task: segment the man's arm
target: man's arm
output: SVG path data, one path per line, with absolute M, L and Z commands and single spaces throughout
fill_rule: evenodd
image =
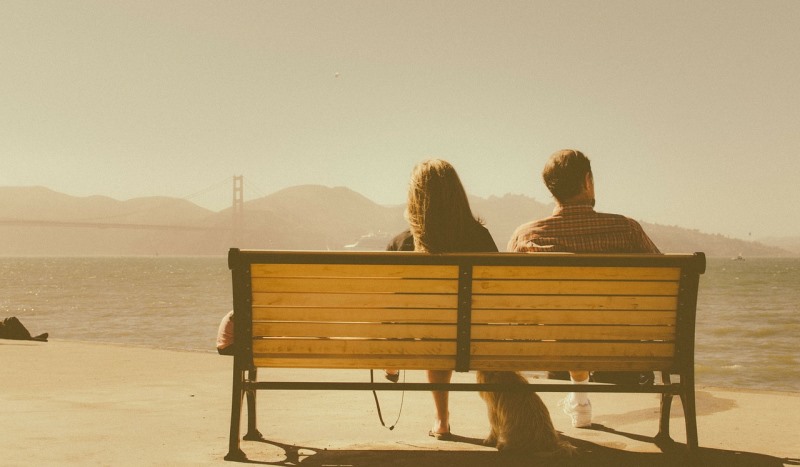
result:
M 507 245 L 506 250 L 509 252 L 519 252 L 524 251 L 525 246 L 530 239 L 532 234 L 531 229 L 531 222 L 518 226 L 512 235 Z

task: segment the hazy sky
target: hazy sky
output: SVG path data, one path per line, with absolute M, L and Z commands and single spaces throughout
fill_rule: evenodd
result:
M 636 219 L 743 238 L 800 234 L 800 1 L 410 1 L 72 1 L 0 0 L 0 186 L 43 186 L 78 197 L 99 194 L 121 199 L 160 195 L 186 198 L 216 210 L 230 204 L 232 175 L 245 175 L 245 199 L 264 196 L 287 186 L 311 184 L 349 187 L 382 205 L 403 203 L 412 165 L 431 156 L 452 161 L 469 193 L 484 197 L 515 192 L 550 202 L 539 173 L 548 155 L 560 148 L 580 148 L 593 160 L 599 211 L 624 213 Z

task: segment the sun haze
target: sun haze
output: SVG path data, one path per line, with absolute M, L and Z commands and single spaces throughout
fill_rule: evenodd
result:
M 423 158 L 440 157 L 454 163 L 469 193 L 483 197 L 516 193 L 550 201 L 539 175 L 547 155 L 560 148 L 579 148 L 593 160 L 599 210 L 623 213 L 637 219 L 739 237 L 800 236 L 796 183 L 800 167 L 800 98 L 795 81 L 800 74 L 800 1 L 665 2 L 525 1 L 493 2 L 409 1 L 399 2 L 343 1 L 77 1 L 4 1 L 0 24 L 0 154 L 4 163 L 0 186 L 41 185 L 73 196 L 105 195 L 120 199 L 148 196 L 184 197 L 242 173 L 248 178 L 249 197 L 300 184 L 346 186 L 381 204 L 402 204 L 411 167 Z M 227 184 L 224 193 L 204 205 L 218 210 L 230 203 Z

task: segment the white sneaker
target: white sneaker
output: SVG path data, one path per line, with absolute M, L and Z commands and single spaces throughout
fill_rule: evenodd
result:
M 576 428 L 584 428 L 592 426 L 592 412 L 591 401 L 587 399 L 586 404 L 580 404 L 573 402 L 569 396 L 558 402 L 564 412 L 571 417 L 572 426 Z

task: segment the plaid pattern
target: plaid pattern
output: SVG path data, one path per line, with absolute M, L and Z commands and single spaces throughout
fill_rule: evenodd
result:
M 561 252 L 584 253 L 650 253 L 657 254 L 661 253 L 636 221 L 621 215 L 595 212 L 590 204 L 575 204 L 573 205 L 557 205 L 551 217 L 527 223 L 517 228 L 510 240 L 507 249 L 512 252 Z

